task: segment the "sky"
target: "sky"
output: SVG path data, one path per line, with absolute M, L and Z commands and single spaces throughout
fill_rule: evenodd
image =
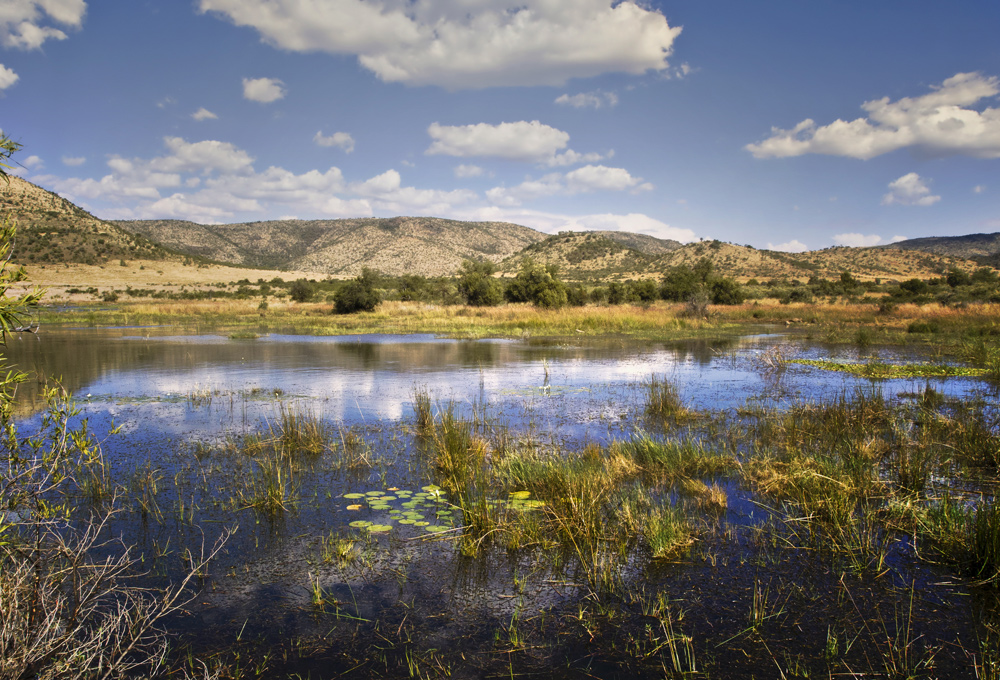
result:
M 649 0 L 0 0 L 0 130 L 23 145 L 15 172 L 106 219 L 184 219 L 202 223 L 408 215 L 512 222 L 552 233 L 565 230 L 619 229 L 687 242 L 711 239 L 793 252 L 839 245 L 866 246 L 914 237 L 1000 232 L 1000 1 L 971 0 L 951 4 L 928 0 Z

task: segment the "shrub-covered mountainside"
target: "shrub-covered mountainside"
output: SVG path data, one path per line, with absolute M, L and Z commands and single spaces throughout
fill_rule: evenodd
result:
M 517 272 L 527 257 L 542 265 L 556 265 L 564 278 L 573 280 L 613 278 L 659 278 L 673 267 L 681 265 L 692 266 L 702 258 L 708 258 L 719 275 L 741 279 L 781 279 L 837 278 L 845 270 L 865 279 L 884 278 L 889 279 L 932 278 L 955 268 L 971 271 L 980 265 L 967 259 L 917 251 L 839 247 L 801 253 L 771 251 L 717 241 L 704 241 L 682 245 L 674 241 L 660 241 L 661 245 L 635 242 L 635 248 L 608 237 L 615 232 L 564 232 L 531 245 L 502 263 L 501 270 L 509 275 Z
M 1000 232 L 987 234 L 982 233 L 948 237 L 930 237 L 910 239 L 887 245 L 882 248 L 913 250 L 970 259 L 985 265 L 996 267 L 1000 265 Z
M 523 226 L 500 222 L 468 222 L 426 217 L 397 217 L 324 220 L 288 220 L 219 225 L 205 225 L 173 220 L 155 220 L 116 222 L 121 227 L 181 252 L 229 264 L 267 268 L 305 270 L 352 276 L 359 275 L 365 266 L 390 275 L 416 274 L 436 276 L 453 274 L 465 259 L 500 261 L 545 238 L 545 234 Z
M 17 223 L 17 235 L 13 258 L 20 263 L 60 263 L 67 262 L 91 264 L 103 263 L 113 259 L 161 259 L 168 255 L 164 249 L 141 236 L 124 231 L 114 224 L 97 218 L 62 197 L 17 177 L 12 176 L 9 183 L 0 182 L 0 216 L 10 216 Z

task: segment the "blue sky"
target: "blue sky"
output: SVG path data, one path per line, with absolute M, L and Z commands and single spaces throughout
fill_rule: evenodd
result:
M 18 173 L 108 219 L 175 218 L 214 222 L 408 215 L 510 221 L 550 232 L 568 229 L 622 229 L 686 241 L 706 238 L 794 251 L 838 245 L 872 245 L 906 237 L 1000 231 L 1000 3 L 975 0 L 959 3 L 901 0 L 870 2 L 689 0 L 645 2 L 600 0 L 69 0 L 0 0 L 0 129 L 23 144 Z

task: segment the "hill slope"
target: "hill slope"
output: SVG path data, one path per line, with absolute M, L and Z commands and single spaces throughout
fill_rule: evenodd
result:
M 504 273 L 516 273 L 525 257 L 541 263 L 557 265 L 563 277 L 571 280 L 612 278 L 658 278 L 672 267 L 682 265 L 691 266 L 704 256 L 711 260 L 716 273 L 741 280 L 781 278 L 808 280 L 812 276 L 835 279 L 845 270 L 862 279 L 886 278 L 890 279 L 927 278 L 939 276 L 953 266 L 969 271 L 979 266 L 975 261 L 912 250 L 839 247 L 801 253 L 789 253 L 764 250 L 716 241 L 709 241 L 679 245 L 664 252 L 644 252 L 611 240 L 594 232 L 560 233 L 534 244 L 502 263 Z
M 17 223 L 17 241 L 13 259 L 20 263 L 58 263 L 69 262 L 89 264 L 102 263 L 112 259 L 161 259 L 168 256 L 164 249 L 142 237 L 124 231 L 112 223 L 99 219 L 65 199 L 18 177 L 11 176 L 9 184 L 0 181 L 0 216 L 10 215 Z
M 326 220 L 287 220 L 221 225 L 206 225 L 170 220 L 117 222 L 119 226 L 176 250 L 235 265 L 287 269 L 299 269 L 354 276 L 365 266 L 392 275 L 414 273 L 429 276 L 447 275 L 457 270 L 464 259 L 487 259 L 497 262 L 544 238 L 544 234 L 523 226 L 499 222 L 469 222 L 423 217 L 399 217 Z
M 995 267 L 1000 266 L 1000 233 L 983 234 L 979 233 L 960 236 L 944 237 L 929 237 L 910 239 L 880 247 L 896 249 L 913 250 L 969 259 L 981 264 Z

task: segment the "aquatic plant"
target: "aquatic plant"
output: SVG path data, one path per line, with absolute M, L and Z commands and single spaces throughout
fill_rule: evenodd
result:
M 650 378 L 648 385 L 647 398 L 645 411 L 648 416 L 654 416 L 662 420 L 675 419 L 685 416 L 689 413 L 681 401 L 679 390 L 676 384 L 654 374 Z

